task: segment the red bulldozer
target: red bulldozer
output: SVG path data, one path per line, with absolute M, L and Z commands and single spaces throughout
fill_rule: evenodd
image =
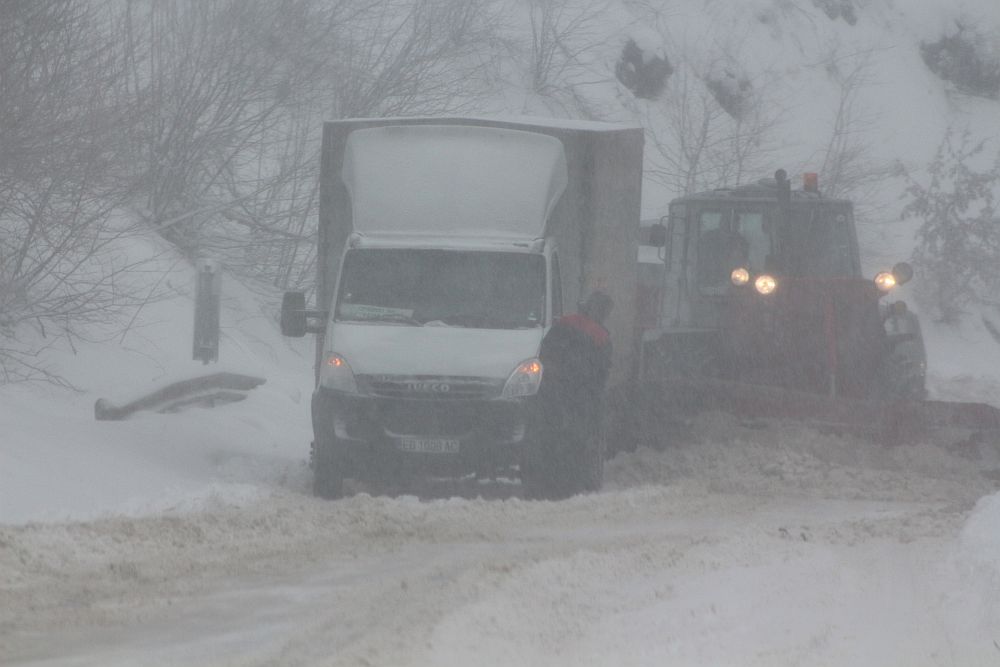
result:
M 1000 410 L 987 404 L 927 401 L 925 379 L 927 360 L 918 317 L 903 302 L 890 299 L 895 287 L 912 278 L 912 268 L 904 261 L 870 279 L 862 275 L 859 247 L 851 201 L 823 197 L 814 174 L 805 174 L 803 189 L 793 190 L 784 170 L 774 176 L 746 186 L 714 190 L 678 198 L 671 203 L 668 216 L 648 228 L 647 242 L 640 250 L 640 296 L 657 311 L 646 316 L 642 364 L 646 421 L 661 435 L 696 411 L 719 410 L 748 418 L 792 420 L 839 432 L 861 434 L 889 444 L 945 437 L 967 443 L 1000 441 Z

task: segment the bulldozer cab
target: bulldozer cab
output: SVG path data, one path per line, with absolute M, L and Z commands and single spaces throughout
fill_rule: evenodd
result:
M 716 190 L 678 198 L 671 203 L 662 234 L 666 240 L 659 254 L 663 262 L 663 327 L 670 329 L 717 329 L 721 302 L 737 297 L 739 284 L 733 284 L 733 272 L 742 269 L 749 281 L 762 276 L 822 279 L 827 278 L 861 278 L 860 256 L 851 201 L 826 199 L 813 192 L 790 192 L 785 200 L 775 180 L 769 179 L 753 185 Z
M 758 206 L 723 204 L 692 205 L 693 223 L 692 235 L 695 239 L 693 276 L 700 291 L 704 293 L 719 293 L 728 289 L 732 271 L 740 266 L 752 271 L 763 271 L 773 256 L 775 246 L 772 235 L 773 219 L 766 210 Z
M 793 191 L 781 170 L 774 177 L 746 186 L 686 195 L 671 202 L 668 215 L 650 226 L 649 244 L 640 248 L 640 284 L 649 303 L 659 303 L 658 326 L 643 329 L 643 410 L 650 416 L 651 434 L 676 433 L 691 415 L 706 410 L 724 411 L 754 419 L 794 420 L 838 431 L 864 434 L 889 443 L 958 432 L 970 442 L 987 437 L 1000 441 L 1000 410 L 984 404 L 926 401 L 926 354 L 917 317 L 902 301 L 889 301 L 895 287 L 912 278 L 912 269 L 905 261 L 872 277 L 863 276 L 851 201 L 823 197 L 808 178 L 804 189 Z
M 776 177 L 745 186 L 710 191 L 674 199 L 663 227 L 656 232 L 665 241 L 658 255 L 662 260 L 662 305 L 659 330 L 645 333 L 647 340 L 661 339 L 657 354 L 666 372 L 780 386 L 819 393 L 867 396 L 880 391 L 879 369 L 895 342 L 886 334 L 886 310 L 879 301 L 888 292 L 862 276 L 858 242 L 851 201 L 823 197 L 816 188 L 792 191 L 782 171 Z

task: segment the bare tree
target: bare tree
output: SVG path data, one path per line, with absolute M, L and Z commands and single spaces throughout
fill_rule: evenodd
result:
M 318 65 L 307 79 L 310 95 L 283 116 L 282 123 L 257 145 L 256 173 L 250 181 L 262 187 L 216 217 L 224 220 L 213 243 L 216 248 L 229 244 L 229 262 L 243 265 L 278 288 L 308 285 L 315 274 L 315 220 L 318 203 L 319 136 L 322 120 L 344 117 L 372 117 L 457 112 L 476 100 L 488 80 L 492 56 L 483 52 L 483 45 L 494 39 L 495 19 L 489 4 L 481 0 L 459 3 L 442 0 L 368 0 L 335 6 L 311 2 L 312 15 L 296 42 L 309 45 L 307 54 L 295 51 L 289 55 Z M 241 259 L 234 256 L 240 239 L 252 239 Z M 233 184 L 228 194 L 235 202 L 248 186 Z
M 531 91 L 544 96 L 555 96 L 561 93 L 584 65 L 583 60 L 585 54 L 604 41 L 601 29 L 602 12 L 607 4 L 592 1 L 574 2 L 567 0 L 529 0 L 528 5 L 530 43 L 528 69 Z
M 359 11 L 332 27 L 332 48 L 328 57 L 331 118 L 368 117 L 454 112 L 478 94 L 482 73 L 479 69 L 486 63 L 480 45 L 493 39 L 492 29 L 493 15 L 489 3 L 484 0 L 457 2 L 450 0 L 366 0 L 364 11 Z
M 825 195 L 853 199 L 862 220 L 871 217 L 874 211 L 872 202 L 876 200 L 876 192 L 897 169 L 892 163 L 880 162 L 875 158 L 871 149 L 870 134 L 877 126 L 877 118 L 863 112 L 859 107 L 859 94 L 874 83 L 871 75 L 873 50 L 843 56 L 833 53 L 823 66 L 828 75 L 837 88 L 837 98 L 827 143 L 819 152 L 819 173 Z
M 775 149 L 771 135 L 780 121 L 782 110 L 766 92 L 772 80 L 766 75 L 743 86 L 738 107 L 726 108 L 720 100 L 719 88 L 708 85 L 711 78 L 708 70 L 699 72 L 690 62 L 682 62 L 671 79 L 662 101 L 645 109 L 647 136 L 654 151 L 650 151 L 648 173 L 679 195 L 706 189 L 736 185 L 767 170 L 771 154 Z
M 484 0 L 457 3 L 450 0 L 285 0 L 179 0 L 169 3 L 129 4 L 128 31 L 136 104 L 142 111 L 136 157 L 144 166 L 142 182 L 147 217 L 189 257 L 207 253 L 224 260 L 229 267 L 282 287 L 297 283 L 310 273 L 317 201 L 320 132 L 322 121 L 329 118 L 437 113 L 458 108 L 481 88 L 481 37 L 488 32 L 491 19 Z
M 145 195 L 148 218 L 156 224 L 218 203 L 220 195 L 244 170 L 256 147 L 277 124 L 292 91 L 294 75 L 271 47 L 274 27 L 287 23 L 291 5 L 231 0 L 179 0 L 168 3 L 151 3 L 129 12 L 132 43 L 149 44 L 148 50 L 132 52 L 135 105 L 139 114 L 137 151 L 143 166 L 140 186 Z M 163 233 L 186 251 L 194 253 L 197 243 L 194 224 L 175 224 Z
M 120 53 L 111 47 L 105 28 L 107 17 L 90 3 L 77 0 L 23 0 L 0 3 L 0 381 L 53 376 L 37 360 L 37 352 L 57 335 L 71 339 L 93 333 L 87 324 L 108 324 L 139 300 L 138 288 L 126 278 L 138 266 L 121 254 L 117 241 L 132 230 L 113 219 L 112 212 L 129 194 L 118 169 L 127 109 L 103 92 L 116 86 L 124 71 Z
M 316 123 L 309 117 L 291 116 L 283 120 L 281 136 L 259 148 L 257 169 L 253 179 L 260 186 L 246 195 L 246 183 L 232 182 L 229 187 L 228 198 L 233 203 L 212 216 L 216 224 L 202 237 L 202 250 L 224 260 L 229 268 L 280 289 L 309 284 L 315 277 L 315 224 L 319 195 L 319 159 L 316 147 Z
M 956 323 L 971 304 L 1000 308 L 1000 277 L 996 269 L 1000 262 L 1000 152 L 984 167 L 975 167 L 977 161 L 986 162 L 986 141 L 973 141 L 967 132 L 956 138 L 954 132 L 949 129 L 928 169 L 929 182 L 922 183 L 907 174 L 909 200 L 902 215 L 920 220 L 914 261 L 921 277 L 918 296 L 939 321 Z

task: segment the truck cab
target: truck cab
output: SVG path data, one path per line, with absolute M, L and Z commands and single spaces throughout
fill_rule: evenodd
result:
M 370 479 L 390 479 L 416 472 L 452 476 L 474 473 L 484 476 L 502 474 L 518 463 L 528 429 L 529 407 L 543 374 L 537 355 L 542 336 L 561 313 L 557 259 L 552 248 L 543 244 L 481 243 L 465 245 L 440 242 L 431 247 L 357 237 L 353 239 L 343 257 L 336 295 L 327 325 L 317 387 L 313 399 L 313 418 L 317 442 L 325 443 L 338 459 L 327 465 L 322 448 L 317 453 L 317 477 L 345 474 Z

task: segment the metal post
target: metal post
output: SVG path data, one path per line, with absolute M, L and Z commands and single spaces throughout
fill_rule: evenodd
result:
M 197 264 L 193 345 L 193 359 L 201 360 L 203 364 L 218 360 L 221 292 L 221 273 L 219 264 L 212 260 L 200 260 Z

